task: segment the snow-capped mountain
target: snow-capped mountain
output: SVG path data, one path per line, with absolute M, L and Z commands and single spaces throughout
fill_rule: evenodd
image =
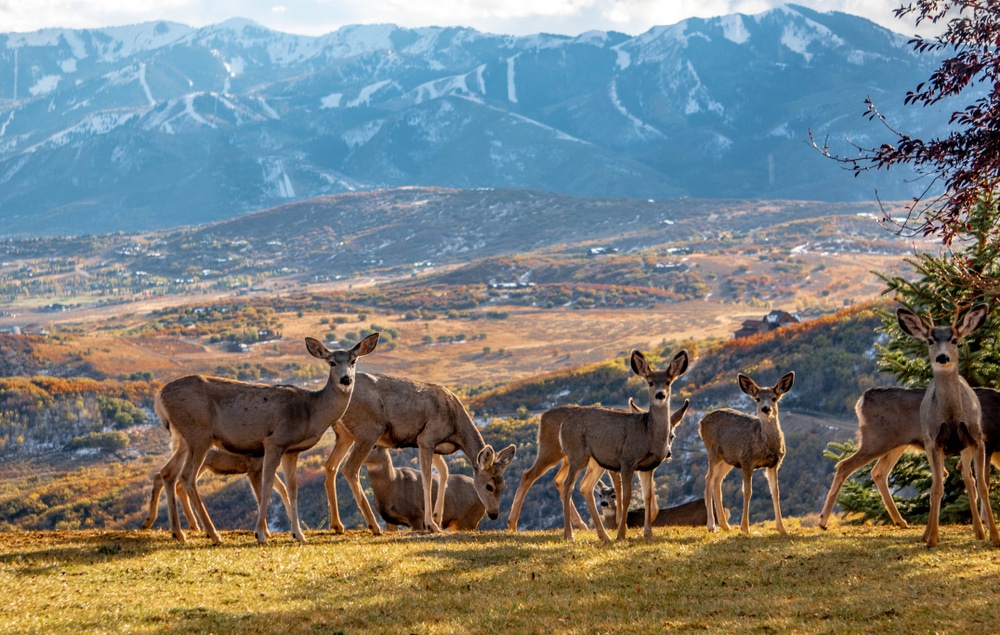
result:
M 689 20 L 632 37 L 613 32 L 512 37 L 458 28 L 403 29 L 390 25 L 352 26 L 317 38 L 279 33 L 240 18 L 200 29 L 164 22 L 112 28 L 0 34 L 0 233 L 81 233 L 161 227 L 214 220 L 293 200 L 338 192 L 409 185 L 531 188 L 588 196 L 625 197 L 733 197 L 853 200 L 872 198 L 876 182 L 856 180 L 807 145 L 807 130 L 829 139 L 873 143 L 884 130 L 862 117 L 864 96 L 871 95 L 898 127 L 918 135 L 942 128 L 943 113 L 902 107 L 904 93 L 929 76 L 935 60 L 913 54 L 903 37 L 858 17 L 788 6 L 760 14 Z M 894 173 L 877 184 L 883 198 L 910 196 L 913 185 Z

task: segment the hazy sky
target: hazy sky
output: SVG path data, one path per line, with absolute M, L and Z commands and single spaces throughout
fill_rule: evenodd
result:
M 52 27 L 86 28 L 123 25 L 156 20 L 167 20 L 198 27 L 221 22 L 232 17 L 248 18 L 272 29 L 297 34 L 320 35 L 350 24 L 391 23 L 407 27 L 430 26 L 468 26 L 483 32 L 522 35 L 542 32 L 575 35 L 590 30 L 614 30 L 634 35 L 657 25 L 670 25 L 691 16 L 708 17 L 732 13 L 755 14 L 782 4 L 779 0 L 210 0 L 0 0 L 0 32 L 29 31 Z M 901 0 L 798 0 L 798 4 L 822 11 L 840 11 L 861 15 L 906 35 L 913 35 L 913 23 L 896 20 L 891 13 Z

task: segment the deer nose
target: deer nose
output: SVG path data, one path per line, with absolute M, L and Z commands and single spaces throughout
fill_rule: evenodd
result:
M 352 380 L 351 376 L 347 375 L 341 377 L 339 381 L 341 385 L 345 386 L 349 386 L 352 384 Z
M 765 414 L 769 414 L 772 408 L 768 405 L 764 405 L 761 407 L 761 411 Z
M 655 400 L 661 401 L 666 399 L 666 393 L 663 391 L 657 391 L 654 396 Z
M 939 364 L 945 364 L 949 363 L 950 359 L 951 358 L 947 355 L 942 353 L 943 354 L 939 354 L 936 358 L 936 362 Z
M 491 512 L 493 513 L 489 513 L 488 515 L 491 520 L 495 520 L 499 515 L 499 512 Z

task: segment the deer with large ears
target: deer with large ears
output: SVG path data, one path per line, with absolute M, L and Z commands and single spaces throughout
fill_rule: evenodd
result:
M 773 387 L 762 388 L 746 375 L 738 374 L 738 384 L 741 390 L 755 400 L 757 415 L 753 416 L 728 408 L 711 411 L 704 416 L 699 425 L 699 433 L 705 445 L 708 457 L 708 468 L 705 479 L 705 499 L 708 531 L 715 531 L 718 525 L 728 532 L 730 528 L 723 505 L 721 485 L 725 477 L 733 467 L 740 467 L 743 477 L 743 514 L 741 522 L 741 532 L 749 534 L 749 506 L 752 490 L 752 474 L 756 469 L 764 468 L 772 499 L 777 530 L 782 534 L 786 534 L 781 517 L 777 473 L 785 453 L 785 443 L 779 420 L 778 401 L 794 384 L 794 373 L 790 372 L 782 377 Z
M 592 461 L 602 468 L 620 473 L 622 484 L 622 501 L 631 500 L 633 473 L 639 472 L 646 512 L 643 535 L 648 539 L 652 537 L 652 516 L 654 508 L 652 475 L 654 470 L 665 460 L 670 458 L 675 432 L 671 421 L 670 402 L 672 382 L 687 370 L 689 359 L 687 351 L 681 350 L 674 356 L 665 370 L 654 370 L 640 351 L 634 349 L 630 355 L 630 365 L 633 372 L 648 384 L 650 407 L 645 414 L 595 406 L 575 408 L 562 422 L 559 433 L 560 444 L 568 465 L 567 477 L 563 485 L 564 537 L 573 540 L 572 505 L 572 492 L 578 476 Z M 601 540 L 610 541 L 596 506 L 594 488 L 603 473 L 599 470 L 591 470 L 580 486 L 593 522 Z M 625 540 L 627 528 L 625 514 L 619 515 L 617 540 Z
M 981 422 L 981 406 L 977 395 L 959 373 L 959 344 L 962 339 L 980 327 L 988 317 L 988 307 L 984 304 L 978 304 L 965 311 L 951 326 L 935 326 L 905 307 L 897 308 L 896 315 L 898 323 L 904 333 L 927 343 L 933 378 L 926 388 L 920 408 L 920 420 L 923 445 L 930 464 L 932 479 L 928 523 L 922 538 L 929 548 L 936 546 L 939 540 L 939 517 L 946 473 L 944 463 L 945 453 L 961 452 L 963 466 L 974 463 L 977 490 L 982 501 L 988 501 L 988 485 L 986 481 L 986 455 Z M 1000 537 L 991 507 L 986 504 L 985 509 L 990 538 L 993 545 L 1000 546 Z M 969 498 L 975 534 L 980 539 L 985 537 L 977 503 Z
M 345 476 L 369 529 L 377 536 L 382 532 L 360 483 L 360 468 L 375 445 L 389 448 L 418 447 L 424 500 L 425 528 L 431 531 L 440 531 L 448 476 L 446 462 L 434 456 L 462 450 L 472 463 L 475 488 L 491 519 L 498 517 L 500 497 L 504 488 L 504 471 L 515 456 L 515 446 L 511 445 L 498 452 L 484 442 L 481 434 L 459 398 L 443 386 L 388 375 L 357 373 L 357 384 L 350 404 L 334 427 L 337 440 L 325 464 L 325 480 L 330 516 L 330 528 L 339 534 L 344 531 L 339 515 L 336 487 L 336 476 L 345 457 L 344 470 Z M 436 505 L 432 501 L 432 466 L 437 467 L 442 478 Z
M 292 537 L 301 542 L 306 541 L 298 520 L 296 466 L 299 453 L 313 447 L 346 410 L 355 386 L 356 359 L 375 350 L 380 335 L 373 333 L 348 350 L 330 350 L 316 339 L 306 338 L 307 352 L 329 364 L 329 375 L 326 385 L 318 391 L 285 385 L 273 386 L 198 375 L 185 376 L 166 384 L 156 396 L 155 409 L 161 420 L 174 437 L 174 454 L 161 471 L 167 496 L 167 507 L 173 536 L 182 541 L 186 539 L 179 523 L 174 487 L 179 478 L 213 544 L 222 542 L 197 490 L 197 477 L 212 446 L 237 455 L 263 456 L 261 491 L 255 534 L 259 543 L 266 543 L 268 536 L 266 514 L 278 464 L 282 467 L 290 503 L 289 518 Z

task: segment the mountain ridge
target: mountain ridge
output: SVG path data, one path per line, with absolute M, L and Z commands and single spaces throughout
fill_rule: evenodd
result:
M 943 129 L 943 113 L 902 110 L 902 95 L 931 72 L 930 61 L 911 52 L 904 37 L 858 17 L 788 5 L 760 14 L 688 20 L 633 36 L 612 32 L 588 32 L 575 37 L 541 34 L 519 37 L 481 33 L 470 28 L 402 28 L 391 25 L 348 26 L 323 36 L 298 36 L 269 30 L 244 18 L 200 28 L 165 22 L 86 30 L 51 29 L 32 33 L 0 34 L 0 217 L 9 236 L 152 229 L 223 219 L 286 202 L 337 193 L 414 185 L 459 188 L 526 188 L 583 196 L 652 198 L 679 197 L 871 200 L 877 185 L 883 198 L 909 198 L 915 185 L 884 173 L 862 180 L 850 179 L 807 145 L 808 134 L 872 143 L 874 131 L 863 117 L 852 117 L 869 93 L 903 129 L 919 135 Z

